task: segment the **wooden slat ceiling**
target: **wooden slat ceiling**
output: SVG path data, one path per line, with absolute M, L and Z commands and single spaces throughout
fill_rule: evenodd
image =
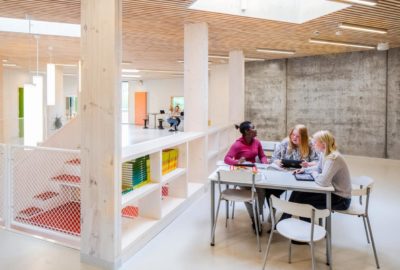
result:
M 246 57 L 252 57 L 268 59 L 285 58 L 289 56 L 268 54 L 256 52 L 257 47 L 278 49 L 295 50 L 296 54 L 288 57 L 298 57 L 355 51 L 363 49 L 327 45 L 309 44 L 309 38 L 315 38 L 366 44 L 375 46 L 380 42 L 389 42 L 391 48 L 400 47 L 400 0 L 382 0 L 374 7 L 355 5 L 346 9 L 300 24 L 287 23 L 193 10 L 187 9 L 194 0 L 123 0 L 123 61 L 132 63 L 131 68 L 151 70 L 168 70 L 182 72 L 183 65 L 176 61 L 183 59 L 183 29 L 185 23 L 204 22 L 209 24 L 209 54 L 227 55 L 229 51 L 234 49 L 243 50 Z M 24 18 L 28 15 L 31 19 L 61 22 L 80 23 L 80 1 L 76 0 L 0 0 L 0 17 Z M 35 40 L 31 35 L 0 32 L 0 57 L 23 68 L 34 70 L 36 61 L 36 45 Z M 40 61 L 41 65 L 47 62 L 52 58 L 55 63 L 76 63 L 79 58 L 79 39 L 53 36 L 41 36 L 39 43 Z M 380 28 L 388 29 L 388 34 L 378 34 L 339 29 L 338 24 L 342 22 Z M 219 61 L 211 59 L 215 64 Z M 340 35 L 335 34 L 340 31 Z

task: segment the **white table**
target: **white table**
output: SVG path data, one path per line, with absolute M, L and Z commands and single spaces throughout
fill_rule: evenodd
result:
M 262 175 L 261 180 L 256 183 L 256 187 L 261 188 L 266 188 L 297 191 L 318 193 L 322 193 L 326 194 L 326 201 L 327 209 L 331 210 L 331 195 L 334 190 L 333 186 L 327 187 L 323 187 L 319 185 L 314 182 L 304 181 L 297 181 L 292 173 L 284 171 L 279 171 L 268 169 L 259 169 L 259 171 Z M 215 186 L 218 182 L 217 175 L 217 171 L 222 170 L 229 170 L 229 166 L 220 166 L 207 178 L 210 180 L 211 188 L 211 240 L 210 245 L 214 247 L 215 240 L 212 236 L 212 230 L 215 219 Z M 332 237 L 331 230 L 331 215 L 329 215 L 326 220 L 326 229 L 330 236 L 328 245 L 329 246 L 327 257 L 331 259 L 327 260 L 332 263 L 331 241 Z M 232 182 L 228 183 L 232 185 Z

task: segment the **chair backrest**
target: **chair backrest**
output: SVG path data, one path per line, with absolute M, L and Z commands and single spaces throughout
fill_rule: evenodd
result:
M 265 151 L 274 151 L 276 146 L 279 142 L 275 141 L 260 141 L 263 149 Z
M 231 170 L 229 171 L 221 170 L 217 172 L 218 174 L 218 180 L 224 182 L 232 183 L 237 184 L 249 184 L 251 185 L 255 183 L 256 178 L 256 174 L 249 170 Z
M 272 194 L 270 204 L 271 202 L 271 207 L 272 207 L 285 213 L 287 213 L 296 216 L 308 218 L 313 218 L 313 211 L 315 211 L 314 218 L 315 219 L 324 218 L 330 215 L 330 211 L 327 209 L 317 209 L 310 205 L 291 202 L 283 200 L 280 199 L 273 195 Z
M 360 176 L 351 179 L 352 184 L 352 188 L 351 195 L 354 196 L 367 196 L 372 188 L 374 183 L 374 181 L 371 177 L 365 176 Z

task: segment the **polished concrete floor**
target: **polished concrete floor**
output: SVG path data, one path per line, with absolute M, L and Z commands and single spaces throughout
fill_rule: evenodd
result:
M 255 234 L 251 231 L 249 219 L 243 206 L 237 206 L 234 220 L 230 220 L 226 229 L 224 225 L 224 216 L 220 216 L 216 234 L 216 244 L 213 248 L 209 244 L 210 227 L 209 194 L 205 194 L 200 200 L 195 203 L 150 242 L 121 268 L 125 270 L 132 269 L 167 269 L 182 270 L 189 269 L 198 270 L 209 269 L 228 270 L 244 269 L 248 270 L 261 269 L 263 254 L 257 251 Z M 382 269 L 394 270 L 400 268 L 400 234 L 399 230 L 400 218 L 399 212 L 400 206 L 400 161 L 354 157 L 346 157 L 353 176 L 360 175 L 369 175 L 376 180 L 375 188 L 372 193 L 370 213 L 373 230 Z M 79 263 L 79 251 L 64 247 L 38 239 L 12 232 L 0 230 L 0 269 L 23 270 L 59 270 L 82 269 L 89 270 L 97 268 Z M 343 270 L 376 269 L 371 245 L 367 244 L 362 220 L 354 217 L 333 214 L 333 268 Z M 288 248 L 288 242 L 283 238 L 278 236 L 274 239 L 266 269 L 311 269 L 311 264 L 308 246 L 292 246 L 292 264 L 287 264 Z M 325 246 L 322 242 L 317 245 L 316 255 L 317 259 L 317 269 L 329 269 L 325 262 Z M 262 234 L 262 247 L 265 251 L 268 234 Z

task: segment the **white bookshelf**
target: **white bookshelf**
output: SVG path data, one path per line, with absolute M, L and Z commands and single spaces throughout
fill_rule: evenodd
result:
M 142 246 L 159 232 L 193 201 L 194 198 L 204 193 L 207 180 L 207 174 L 204 170 L 203 164 L 197 161 L 206 161 L 206 134 L 199 132 L 183 132 L 130 146 L 123 148 L 121 161 L 125 162 L 130 160 L 148 155 L 150 156 L 150 172 L 151 182 L 123 195 L 121 201 L 121 208 L 128 206 L 133 206 L 138 207 L 139 216 L 131 218 L 122 217 L 121 232 L 121 248 L 123 253 L 123 257 L 128 257 L 133 254 Z M 167 149 L 177 149 L 178 153 L 177 168 L 163 175 L 162 152 Z M 168 187 L 168 195 L 163 197 L 162 193 L 163 187 Z

